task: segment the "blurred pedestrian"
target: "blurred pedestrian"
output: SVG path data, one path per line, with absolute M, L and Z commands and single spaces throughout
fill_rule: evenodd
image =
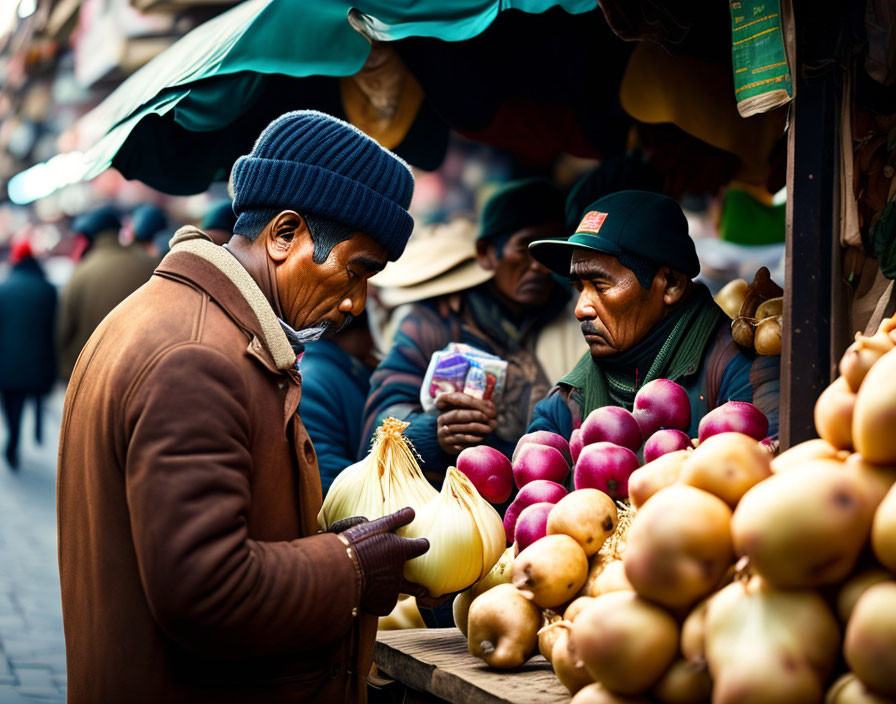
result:
M 163 254 L 156 245 L 156 237 L 169 228 L 168 219 L 164 211 L 158 206 L 151 204 L 143 204 L 134 209 L 131 218 L 131 225 L 133 232 L 134 246 L 142 248 L 151 259 L 158 261 Z
M 121 222 L 118 212 L 110 206 L 104 206 L 75 219 L 72 230 L 83 235 L 91 242 L 84 255 L 75 268 L 61 296 L 58 330 L 58 340 L 60 352 L 60 377 L 69 380 L 78 356 L 91 334 L 113 308 L 137 288 L 148 281 L 157 264 L 144 250 L 121 246 L 119 242 Z
M 201 222 L 200 227 L 216 244 L 222 245 L 228 242 L 233 233 L 236 220 L 231 199 L 226 199 L 216 203 L 207 210 Z
M 92 336 L 75 368 L 66 398 L 59 456 L 59 555 L 69 703 L 196 704 L 364 702 L 378 619 L 394 608 L 399 592 L 424 597 L 427 590 L 402 579 L 405 562 L 429 549 L 426 539 L 402 539 L 393 532 L 415 517 L 409 507 L 376 521 L 354 516 L 320 533 L 321 486 L 315 451 L 297 411 L 303 386 L 298 364 L 306 343 L 340 329 L 365 309 L 368 278 L 402 253 L 413 224 L 407 210 L 414 187 L 410 167 L 351 125 L 314 111 L 297 111 L 278 118 L 265 129 L 251 152 L 233 165 L 236 229 L 225 249 L 194 227 L 181 228 L 172 240 L 172 249 L 149 282 L 115 310 Z
M 42 442 L 42 397 L 51 390 L 56 374 L 56 363 L 53 338 L 57 301 L 56 289 L 49 283 L 27 240 L 22 239 L 13 244 L 10 257 L 11 269 L 6 279 L 0 283 L 0 396 L 8 433 L 5 455 L 9 467 L 16 469 L 19 464 L 18 446 L 22 413 L 26 401 L 30 396 L 35 402 L 35 440 Z

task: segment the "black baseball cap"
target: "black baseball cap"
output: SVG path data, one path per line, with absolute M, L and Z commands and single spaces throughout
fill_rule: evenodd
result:
M 554 238 L 534 241 L 528 246 L 532 256 L 550 270 L 564 277 L 569 275 L 571 258 L 575 246 L 618 257 L 622 253 L 634 254 L 660 265 L 665 265 L 694 279 L 700 272 L 700 265 L 685 216 L 676 201 L 669 197 L 658 193 L 635 190 L 626 190 L 612 193 L 597 200 L 587 207 L 574 234 L 567 238 Z

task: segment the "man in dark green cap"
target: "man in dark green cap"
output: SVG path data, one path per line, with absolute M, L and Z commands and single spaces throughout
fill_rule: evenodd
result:
M 480 267 L 495 272 L 491 279 L 460 292 L 415 303 L 398 328 L 392 348 L 371 378 L 371 388 L 364 414 L 365 423 L 361 449 L 365 452 L 372 434 L 385 416 L 394 416 L 411 423 L 406 432 L 423 460 L 422 469 L 431 482 L 439 485 L 446 469 L 464 447 L 486 443 L 510 456 L 519 437 L 525 432 L 535 405 L 564 371 L 551 372 L 545 358 L 562 359 L 564 346 L 562 333 L 543 346 L 553 322 L 568 323 L 564 312 L 570 296 L 556 284 L 549 271 L 531 257 L 528 246 L 531 241 L 563 234 L 564 202 L 562 191 L 547 179 L 535 178 L 507 183 L 488 200 L 481 214 L 477 250 Z M 451 342 L 466 343 L 507 360 L 508 368 L 504 390 L 497 404 L 458 392 L 439 395 L 433 412 L 423 412 L 419 393 L 431 356 Z
M 528 431 L 549 430 L 568 438 L 593 409 L 613 404 L 631 410 L 637 390 L 652 379 L 667 378 L 682 384 L 691 400 L 691 437 L 696 437 L 699 421 L 708 411 L 730 400 L 753 402 L 769 419 L 769 435 L 778 435 L 779 357 L 749 357 L 734 343 L 730 331 L 730 321 L 713 300 L 706 286 L 693 281 L 701 269 L 684 214 L 673 199 L 657 193 L 630 190 L 617 192 L 597 200 L 586 209 L 572 237 L 537 240 L 529 245 L 532 256 L 554 272 L 568 277 L 579 294 L 575 314 L 590 350 L 537 407 Z

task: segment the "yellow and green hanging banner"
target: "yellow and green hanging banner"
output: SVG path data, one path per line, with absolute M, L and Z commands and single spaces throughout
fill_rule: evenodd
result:
M 786 54 L 780 1 L 776 0 L 729 0 L 732 34 L 732 52 L 735 95 L 739 113 L 743 117 L 770 110 L 786 103 L 793 98 L 793 90 L 790 70 Z

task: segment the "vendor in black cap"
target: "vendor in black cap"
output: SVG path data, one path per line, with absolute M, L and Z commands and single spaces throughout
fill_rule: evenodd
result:
M 777 435 L 779 386 L 779 357 L 750 358 L 740 350 L 731 337 L 729 319 L 713 300 L 706 286 L 693 281 L 701 269 L 684 214 L 673 199 L 656 193 L 628 190 L 607 195 L 588 206 L 573 236 L 533 241 L 529 246 L 534 258 L 556 273 L 567 277 L 579 293 L 575 314 L 590 350 L 536 408 L 528 431 L 549 430 L 567 437 L 594 408 L 615 404 L 631 410 L 637 390 L 652 379 L 669 378 L 684 386 L 690 398 L 692 419 L 689 434 L 696 438 L 699 421 L 708 411 L 730 400 L 751 402 L 769 417 L 770 435 Z

